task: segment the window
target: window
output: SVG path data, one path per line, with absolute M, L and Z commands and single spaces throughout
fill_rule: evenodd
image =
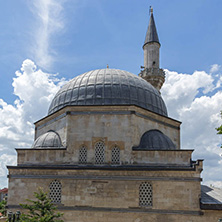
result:
M 103 142 L 101 141 L 100 141 L 96 143 L 95 146 L 95 164 L 104 164 L 105 160 L 105 146 Z
M 56 180 L 55 180 L 51 182 L 49 187 L 50 189 L 49 198 L 51 199 L 52 203 L 57 203 L 55 204 L 61 203 L 61 189 L 62 187 L 60 182 Z
M 114 164 L 120 164 L 120 151 L 119 147 L 115 145 L 112 150 L 111 153 L 111 163 Z
M 83 147 L 80 147 L 79 152 L 79 164 L 86 164 L 87 162 L 87 148 L 85 146 L 81 146 Z
M 152 206 L 152 187 L 151 183 L 146 182 L 142 182 L 144 183 L 140 184 L 139 191 L 139 206 L 143 207 Z

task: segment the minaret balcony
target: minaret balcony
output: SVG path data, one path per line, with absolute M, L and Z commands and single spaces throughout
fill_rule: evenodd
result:
M 165 81 L 165 73 L 163 69 L 155 68 L 146 68 L 140 72 L 139 76 L 144 79 L 152 85 L 153 85 L 159 92 L 162 86 Z

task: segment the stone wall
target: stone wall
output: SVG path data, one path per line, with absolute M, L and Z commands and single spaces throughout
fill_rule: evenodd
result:
M 66 211 L 64 215 L 64 221 L 67 222 L 112 222 L 116 221 L 121 222 L 179 222 L 217 222 L 219 218 L 222 218 L 221 212 L 219 211 L 205 211 L 203 215 L 195 215 L 189 214 L 191 215 L 181 214 L 172 214 L 161 212 L 155 213 L 145 212 L 141 213 L 135 212 L 128 213 L 124 212 L 101 212 L 97 211 L 97 212 L 92 211 L 88 210 L 90 211 Z
M 27 199 L 33 199 L 33 193 L 41 186 L 45 191 L 49 191 L 49 186 L 52 181 L 56 180 L 62 183 L 62 195 L 61 199 L 64 206 L 71 207 L 84 206 L 97 208 L 122 208 L 126 209 L 135 208 L 140 208 L 139 203 L 139 188 L 141 183 L 146 182 L 152 184 L 152 200 L 153 204 L 152 207 L 148 207 L 148 209 L 164 210 L 199 211 L 200 185 L 200 179 L 198 176 L 198 172 L 189 171 L 185 172 L 168 171 L 117 171 L 95 170 L 46 170 L 28 169 L 18 170 L 14 169 L 10 170 L 8 204 L 11 205 L 17 205 L 23 202 Z
M 158 129 L 170 138 L 176 146 L 176 149 L 180 149 L 180 122 L 174 120 L 148 111 L 138 107 L 132 106 L 123 106 L 113 107 L 108 106 L 104 107 L 93 107 L 67 107 L 52 115 L 41 120 L 36 123 L 36 137 L 50 130 L 56 131 L 60 136 L 63 142 L 63 145 L 67 145 L 67 150 L 61 152 L 56 150 L 52 151 L 48 150 L 44 152 L 36 150 L 32 152 L 23 150 L 18 152 L 18 164 L 25 163 L 51 163 L 50 159 L 53 159 L 53 151 L 55 156 L 55 163 L 78 163 L 79 157 L 79 148 L 83 145 L 87 147 L 88 153 L 88 157 L 87 164 L 95 164 L 95 145 L 99 140 L 105 143 L 105 163 L 109 164 L 111 160 L 111 151 L 114 145 L 120 147 L 121 164 L 144 163 L 148 160 L 141 158 L 137 160 L 135 158 L 140 157 L 136 153 L 132 153 L 132 147 L 138 145 L 143 134 L 147 131 L 154 129 Z M 173 153 L 168 160 L 173 159 Z M 187 161 L 187 156 L 181 158 Z M 158 160 L 156 157 L 155 161 L 158 165 Z M 178 160 L 178 155 L 174 153 L 177 157 L 176 163 Z
M 212 222 L 217 221 L 222 216 L 220 211 L 208 211 L 210 210 L 201 211 L 199 206 L 200 190 L 200 180 L 198 170 L 194 171 L 117 171 L 95 170 L 70 170 L 24 169 L 10 169 L 9 188 L 10 192 L 8 198 L 9 210 L 16 211 L 19 203 L 24 203 L 26 199 L 33 199 L 33 193 L 40 187 L 49 192 L 49 184 L 56 179 L 62 183 L 62 203 L 58 205 L 59 211 L 64 213 L 63 217 L 65 222 L 89 222 L 107 222 L 111 221 L 138 222 L 158 222 L 162 221 L 167 222 L 181 221 L 188 222 Z M 152 206 L 144 207 L 139 207 L 139 187 L 142 182 L 148 182 L 152 184 L 153 193 Z

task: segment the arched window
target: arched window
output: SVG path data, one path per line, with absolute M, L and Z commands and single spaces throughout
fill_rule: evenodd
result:
M 61 196 L 62 186 L 60 182 L 56 180 L 55 180 L 51 182 L 49 186 L 50 191 L 49 194 L 49 198 L 51 199 L 52 203 L 59 204 L 57 203 L 61 203 Z
M 101 141 L 100 141 L 96 143 L 95 146 L 95 164 L 104 164 L 105 162 L 105 144 Z
M 87 162 L 87 149 L 84 145 L 80 147 L 79 152 L 79 164 L 86 164 Z
M 120 164 L 120 151 L 119 147 L 115 145 L 112 150 L 111 153 L 111 164 Z
M 139 191 L 139 206 L 144 207 L 152 206 L 152 184 L 148 182 L 144 182 L 140 184 Z

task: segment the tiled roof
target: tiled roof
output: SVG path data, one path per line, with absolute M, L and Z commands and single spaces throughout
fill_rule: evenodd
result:
M 0 193 L 7 193 L 8 192 L 8 188 L 2 188 L 4 189 L 0 189 Z

